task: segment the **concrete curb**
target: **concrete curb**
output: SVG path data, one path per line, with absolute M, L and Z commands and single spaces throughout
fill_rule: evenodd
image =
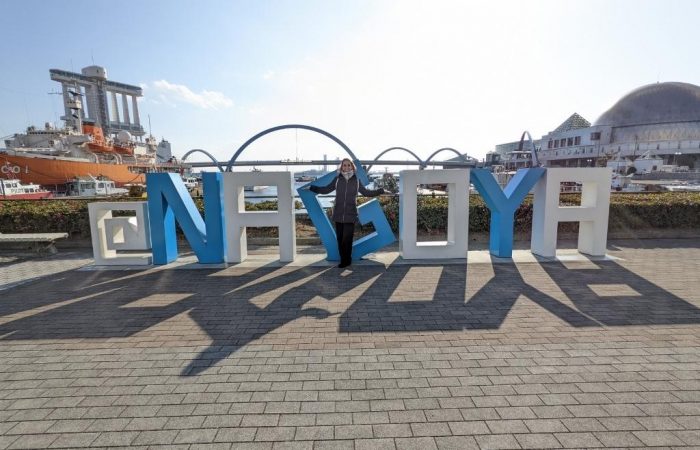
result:
M 653 239 L 700 239 L 700 230 L 696 229 L 644 229 L 640 230 L 635 230 L 613 231 L 608 233 L 608 240 L 621 240 L 632 239 L 636 240 Z M 72 236 L 67 239 L 56 243 L 56 248 L 91 248 L 92 244 L 90 239 L 79 236 Z M 248 240 L 249 245 L 256 246 L 263 246 L 278 245 L 278 238 L 274 237 L 249 237 Z M 310 237 L 297 237 L 297 245 L 321 245 L 322 243 L 319 237 L 314 236 Z M 469 238 L 469 242 L 488 243 L 489 233 L 483 232 L 470 233 Z M 530 241 L 530 232 L 516 232 L 513 239 L 517 242 Z M 559 233 L 558 240 L 576 240 L 578 237 L 578 233 Z M 180 245 L 187 245 L 186 240 L 182 239 Z M 4 248 L 13 248 L 8 246 L 4 246 Z

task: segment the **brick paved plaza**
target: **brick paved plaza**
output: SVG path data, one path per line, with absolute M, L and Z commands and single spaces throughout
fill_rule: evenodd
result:
M 488 258 L 455 265 L 363 262 L 347 272 L 325 264 L 283 266 L 263 262 L 218 269 L 184 265 L 131 270 L 76 269 L 90 257 L 64 251 L 52 257 L 26 260 L 0 259 L 0 448 L 129 447 L 135 448 L 402 449 L 661 447 L 700 447 L 700 243 L 696 240 L 612 241 L 607 259 L 591 261 L 578 257 L 547 261 L 490 262 Z

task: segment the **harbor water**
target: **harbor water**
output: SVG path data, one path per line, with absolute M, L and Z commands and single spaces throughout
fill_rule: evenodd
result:
M 245 191 L 245 201 L 252 203 L 259 203 L 265 201 L 277 199 L 277 190 L 276 186 L 266 186 L 264 187 L 260 186 L 251 191 Z M 323 208 L 332 207 L 335 196 L 334 192 L 326 195 L 318 195 L 319 200 Z M 302 186 L 309 183 L 305 182 L 294 182 L 294 200 L 302 201 L 297 194 L 297 189 Z M 370 189 L 374 189 L 373 182 L 366 186 Z M 300 210 L 300 212 L 305 212 L 305 210 Z
M 244 193 L 246 201 L 252 203 L 258 203 L 271 200 L 277 200 L 277 186 L 256 186 L 253 191 L 246 190 Z M 331 194 L 318 196 L 321 205 L 325 208 L 331 207 L 335 196 L 332 192 Z M 308 182 L 295 182 L 293 191 L 294 199 L 301 202 L 301 200 L 297 193 L 297 189 Z

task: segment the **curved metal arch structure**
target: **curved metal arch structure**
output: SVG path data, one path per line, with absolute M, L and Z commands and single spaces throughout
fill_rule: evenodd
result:
M 524 142 L 525 136 L 527 136 L 531 148 L 530 149 L 532 155 L 533 167 L 540 167 L 540 163 L 537 154 L 535 146 L 530 134 L 526 129 L 521 135 L 520 142 L 518 147 L 518 151 L 522 151 Z
M 318 133 L 329 138 L 338 144 L 346 151 L 353 161 L 359 161 L 358 159 L 346 144 L 330 133 L 317 127 L 299 124 L 290 124 L 273 127 L 265 130 L 248 139 L 245 143 L 241 145 L 231 158 L 228 163 L 225 171 L 231 171 L 234 163 L 242 152 L 251 144 L 258 139 L 268 134 L 278 131 L 288 129 L 302 129 Z
M 425 165 L 424 161 L 419 157 L 412 151 L 406 148 L 402 147 L 391 147 L 384 150 L 377 155 L 374 159 L 371 164 L 370 164 L 365 168 L 368 173 L 375 163 L 379 161 L 382 156 L 387 153 L 394 150 L 400 150 L 408 153 L 414 157 L 420 164 L 420 168 L 423 169 Z
M 223 172 L 221 165 L 217 159 L 212 155 L 208 152 L 202 149 L 193 149 L 184 154 L 181 160 L 182 162 L 186 161 L 187 157 L 192 154 L 197 153 L 201 153 L 205 155 L 215 163 L 215 164 L 219 169 L 219 170 Z
M 460 152 L 453 148 L 447 147 L 443 148 L 441 148 L 432 153 L 425 161 L 425 165 L 426 164 L 431 161 L 433 157 L 434 157 L 438 154 L 443 151 L 450 151 L 456 154 L 462 161 L 466 162 L 470 161 L 468 159 L 463 156 Z

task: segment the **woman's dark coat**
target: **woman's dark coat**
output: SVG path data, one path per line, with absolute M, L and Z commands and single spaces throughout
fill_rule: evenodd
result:
M 336 191 L 335 204 L 332 219 L 334 222 L 345 223 L 352 223 L 356 222 L 358 217 L 356 199 L 358 192 L 367 197 L 374 197 L 385 193 L 382 188 L 375 190 L 370 190 L 360 183 L 356 174 L 346 180 L 342 174 L 338 174 L 338 176 L 325 186 L 309 186 L 312 192 L 323 194 L 328 194 L 334 190 Z

